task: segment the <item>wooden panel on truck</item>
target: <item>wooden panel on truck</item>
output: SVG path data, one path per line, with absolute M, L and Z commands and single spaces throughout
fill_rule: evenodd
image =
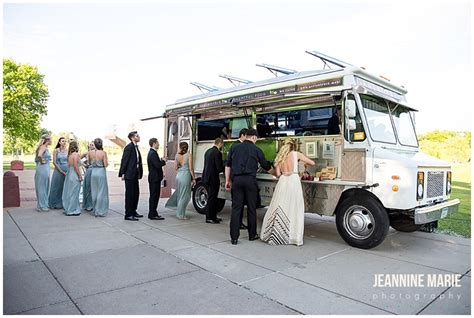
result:
M 365 182 L 366 174 L 366 153 L 365 149 L 360 149 L 354 150 L 345 150 L 342 156 L 341 179 L 345 181 L 356 181 Z

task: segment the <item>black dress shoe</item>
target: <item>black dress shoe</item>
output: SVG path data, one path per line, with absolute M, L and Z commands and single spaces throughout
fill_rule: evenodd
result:
M 143 217 L 143 215 L 136 213 L 135 212 L 134 217 L 139 218 Z
M 124 217 L 124 220 L 133 221 L 139 221 L 137 220 L 139 219 L 134 216 L 129 216 L 127 217 L 128 216 Z
M 206 221 L 206 223 L 215 224 L 219 224 L 220 222 L 216 220 L 209 220 L 206 219 L 205 223 Z
M 148 217 L 149 219 L 154 220 L 164 220 L 165 218 L 159 215 L 158 216 Z
M 223 221 L 222 220 L 222 218 L 216 217 L 215 220 L 219 222 Z
M 244 224 L 243 223 L 240 225 L 240 229 L 248 229 L 248 227 Z
M 232 245 L 237 245 L 238 241 L 237 239 L 235 240 L 231 240 Z
M 249 240 L 252 241 L 256 240 L 260 238 L 258 234 L 252 237 L 249 237 Z

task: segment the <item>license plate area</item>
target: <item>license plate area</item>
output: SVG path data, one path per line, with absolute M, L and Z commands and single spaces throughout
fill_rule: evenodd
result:
M 441 212 L 441 219 L 446 217 L 448 213 L 449 209 L 450 208 L 446 207 L 442 209 Z

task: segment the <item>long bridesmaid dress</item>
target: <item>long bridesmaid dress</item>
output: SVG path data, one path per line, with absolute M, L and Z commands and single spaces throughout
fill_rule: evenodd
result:
M 35 189 L 37 200 L 37 211 L 42 212 L 48 212 L 49 210 L 48 196 L 50 188 L 50 177 L 49 179 L 50 171 L 50 166 L 51 156 L 48 150 L 46 149 L 42 157 L 44 164 L 38 156 L 35 160 L 36 164 L 35 179 Z

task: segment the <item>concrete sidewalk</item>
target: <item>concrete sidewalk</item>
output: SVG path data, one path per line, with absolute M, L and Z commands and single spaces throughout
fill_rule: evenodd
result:
M 220 215 L 224 220 L 220 225 L 204 224 L 204 216 L 197 214 L 190 203 L 188 207 L 189 221 L 181 221 L 175 218 L 173 212 L 164 208 L 165 199 L 160 200 L 159 211 L 167 220 L 153 221 L 146 218 L 148 197 L 146 180 L 142 180 L 139 212 L 146 216 L 138 222 L 123 221 L 123 185 L 113 172 L 109 174 L 111 209 L 106 218 L 96 218 L 87 213 L 77 217 L 66 217 L 60 209 L 41 214 L 35 211 L 33 171 L 19 172 L 22 201 L 22 208 L 4 208 L 3 218 L 4 258 L 4 314 L 272 314 L 470 314 L 471 309 L 471 246 L 470 239 L 419 232 L 408 234 L 392 230 L 383 244 L 371 250 L 359 250 L 348 246 L 339 236 L 332 218 L 306 214 L 304 243 L 303 247 L 287 246 L 270 246 L 260 241 L 249 242 L 247 231 L 242 231 L 238 246 L 231 245 L 229 235 L 230 206 L 226 205 Z M 452 274 L 462 274 L 461 287 L 372 287 L 377 274 Z M 258 215 L 260 226 L 265 210 L 260 209 Z

